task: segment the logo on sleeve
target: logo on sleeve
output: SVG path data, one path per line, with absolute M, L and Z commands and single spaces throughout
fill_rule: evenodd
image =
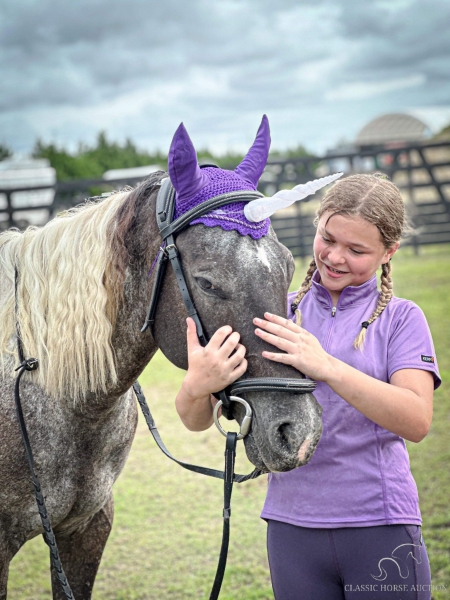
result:
M 421 360 L 424 362 L 430 363 L 434 363 L 435 361 L 434 356 L 431 356 L 421 355 Z

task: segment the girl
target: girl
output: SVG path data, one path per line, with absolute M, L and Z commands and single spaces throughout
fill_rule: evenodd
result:
M 273 588 L 277 600 L 321 600 L 373 598 L 430 599 L 430 569 L 420 527 L 421 522 L 416 485 L 412 477 L 404 439 L 420 442 L 431 426 L 433 393 L 440 381 L 432 340 L 424 315 L 414 303 L 392 296 L 391 259 L 397 250 L 405 225 L 404 203 L 396 186 L 381 175 L 353 175 L 336 183 L 325 196 L 317 212 L 314 257 L 299 292 L 288 295 L 288 318 L 265 313 L 264 319 L 254 316 L 255 334 L 274 346 L 278 351 L 262 353 L 266 359 L 288 364 L 318 382 L 314 395 L 323 408 L 323 435 L 309 464 L 289 472 L 270 474 L 268 492 L 262 515 L 268 522 L 268 550 Z M 212 424 L 213 393 L 238 379 L 246 371 L 245 349 L 239 342 L 239 334 L 228 327 L 219 328 L 205 349 L 198 344 L 193 320 L 187 319 L 189 368 L 176 401 L 178 413 L 189 430 L 203 430 Z M 381 266 L 381 291 L 377 291 L 376 272 Z

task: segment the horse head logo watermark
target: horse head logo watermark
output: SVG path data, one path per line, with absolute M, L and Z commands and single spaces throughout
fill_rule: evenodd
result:
M 421 546 L 417 544 L 408 543 L 397 546 L 392 552 L 390 557 L 383 557 L 378 563 L 379 575 L 371 575 L 376 581 L 385 581 L 389 575 L 383 565 L 386 565 L 386 562 L 393 562 L 397 567 L 399 574 L 402 579 L 407 579 L 409 576 L 409 570 L 407 562 L 410 556 L 418 565 L 422 562 L 421 551 Z M 413 553 L 413 548 L 417 548 L 418 550 L 417 554 L 418 558 L 415 557 Z

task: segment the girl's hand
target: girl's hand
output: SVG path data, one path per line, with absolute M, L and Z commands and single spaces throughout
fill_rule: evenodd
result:
M 245 357 L 246 348 L 239 343 L 240 335 L 229 326 L 225 326 L 217 330 L 206 347 L 202 347 L 198 340 L 195 323 L 192 318 L 187 317 L 188 370 L 180 390 L 177 395 L 175 402 L 177 411 L 184 425 L 192 431 L 201 431 L 210 427 L 213 421 L 213 408 L 218 401 L 210 394 L 220 391 L 240 377 L 247 370 L 247 361 Z
M 196 332 L 196 327 L 192 318 L 188 317 L 187 322 L 188 370 L 183 385 L 186 393 L 193 398 L 199 398 L 220 391 L 241 377 L 247 368 L 247 362 L 245 358 L 246 348 L 239 342 L 240 336 L 239 332 L 234 332 L 230 326 L 221 327 L 214 334 L 205 348 L 200 345 Z
M 255 317 L 253 321 L 258 327 L 255 332 L 260 338 L 283 351 L 285 353 L 279 353 L 263 351 L 262 355 L 270 360 L 290 365 L 294 367 L 310 378 L 321 381 L 325 381 L 333 368 L 333 358 L 324 351 L 319 341 L 311 334 L 288 319 L 269 313 L 264 313 L 266 321 Z
M 293 366 L 312 379 L 326 382 L 335 393 L 373 422 L 403 438 L 415 442 L 421 441 L 427 433 L 431 424 L 432 414 L 434 381 L 432 373 L 418 369 L 401 369 L 392 375 L 389 383 L 374 378 L 329 355 L 314 336 L 289 320 L 269 313 L 265 313 L 265 320 L 255 318 L 253 322 L 259 329 L 254 332 L 264 340 L 286 353 L 262 352 L 265 358 Z

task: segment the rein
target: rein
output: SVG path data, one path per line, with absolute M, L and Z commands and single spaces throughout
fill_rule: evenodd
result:
M 259 391 L 279 391 L 301 394 L 312 392 L 316 386 L 316 382 L 305 379 L 265 378 L 248 378 L 235 382 L 225 390 L 218 392 L 219 399 L 214 410 L 214 420 L 221 433 L 226 437 L 225 460 L 224 471 L 188 464 L 174 458 L 162 441 L 141 388 L 137 380 L 133 385 L 133 389 L 151 434 L 162 452 L 169 458 L 184 468 L 194 472 L 224 480 L 223 532 L 222 542 L 216 574 L 210 596 L 210 600 L 218 600 L 225 571 L 229 544 L 231 508 L 232 483 L 241 483 L 259 476 L 264 472 L 257 469 L 246 475 L 234 474 L 237 441 L 244 438 L 251 429 L 252 410 L 248 402 L 236 394 Z M 203 327 L 187 285 L 175 240 L 175 234 L 189 226 L 190 222 L 212 210 L 233 202 L 243 201 L 248 202 L 264 196 L 256 191 L 240 191 L 223 194 L 205 201 L 174 220 L 175 191 L 168 177 L 161 181 L 156 204 L 156 218 L 162 241 L 160 251 L 151 269 L 155 268 L 155 277 L 142 333 L 149 328 L 152 334 L 160 291 L 168 262 L 172 265 L 188 315 L 195 321 L 199 343 L 205 347 L 208 342 L 208 337 Z M 20 335 L 17 294 L 18 272 L 16 267 L 15 274 L 15 303 L 17 346 L 20 363 L 15 384 L 15 405 L 23 442 L 34 488 L 34 493 L 44 532 L 44 539 L 50 549 L 51 563 L 60 582 L 63 595 L 68 600 L 75 600 L 60 560 L 57 547 L 34 462 L 20 399 L 20 381 L 25 371 L 32 371 L 38 368 L 38 360 L 33 358 L 25 360 Z M 218 419 L 218 410 L 222 405 L 231 419 L 229 412 L 232 401 L 244 405 L 246 413 L 241 423 L 239 433 L 227 432 L 221 426 Z
M 34 358 L 25 359 L 24 356 L 18 320 L 18 307 L 17 292 L 18 272 L 16 267 L 15 272 L 15 308 L 16 328 L 17 348 L 19 360 L 21 364 L 15 370 L 18 374 L 15 382 L 14 397 L 17 417 L 18 419 L 23 443 L 31 475 L 35 498 L 43 529 L 43 537 L 50 550 L 50 560 L 61 586 L 62 593 L 67 600 L 75 600 L 69 584 L 62 565 L 60 559 L 55 537 L 48 514 L 39 479 L 35 469 L 33 455 L 27 431 L 20 398 L 20 382 L 23 375 L 26 371 L 33 371 L 37 369 L 39 365 L 38 360 Z

